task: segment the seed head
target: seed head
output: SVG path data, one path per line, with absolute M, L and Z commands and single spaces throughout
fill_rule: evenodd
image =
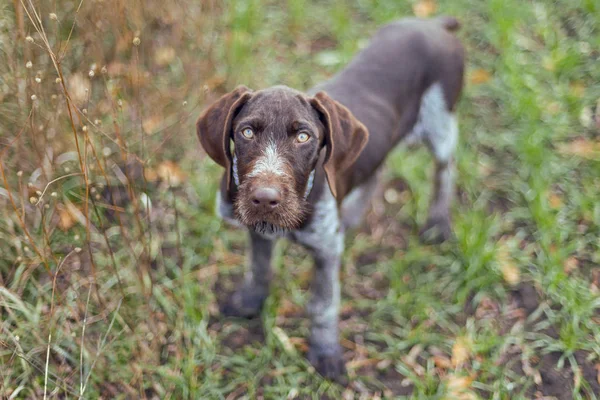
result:
M 53 192 L 51 193 L 51 197 L 52 197 L 56 198 L 57 196 L 57 192 Z
M 137 37 L 134 37 L 133 41 L 133 45 L 135 46 L 139 46 L 141 42 L 140 38 L 136 36 Z
M 20 169 L 17 173 L 17 176 L 20 177 L 23 175 L 23 171 L 21 170 Z
M 96 75 L 95 74 L 94 70 L 90 70 L 88 74 L 89 77 L 92 78 Z
M 37 203 L 38 199 L 37 197 L 33 196 L 29 198 L 30 203 L 33 204 Z
M 85 124 L 82 128 L 83 133 L 84 132 L 87 132 L 87 127 Z
M 29 69 L 32 68 L 32 64 L 33 65 L 31 61 L 27 61 L 25 66 Z
M 37 97 L 34 93 L 31 97 L 32 102 L 33 101 L 36 101 L 37 99 Z
M 27 36 L 26 39 L 27 42 L 32 43 L 34 42 L 34 40 L 31 36 Z
M 73 250 L 77 253 L 79 253 L 83 250 L 79 247 L 77 247 Z
M 101 69 L 101 73 L 104 74 L 108 73 L 107 72 L 107 67 L 105 66 L 104 65 Z
M 50 13 L 49 16 L 51 20 L 57 20 L 58 18 L 57 19 L 57 14 L 55 13 Z
M 59 77 L 58 76 L 55 80 L 55 81 L 57 84 L 61 83 L 61 78 Z
M 40 77 L 36 77 L 35 80 L 37 83 L 41 83 L 41 78 Z

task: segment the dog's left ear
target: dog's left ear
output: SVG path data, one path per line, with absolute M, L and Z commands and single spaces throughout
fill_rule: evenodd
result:
M 231 181 L 231 172 L 232 158 L 230 148 L 230 138 L 232 121 L 239 110 L 247 101 L 251 96 L 251 90 L 244 86 L 239 86 L 231 92 L 224 95 L 207 109 L 199 118 L 196 124 L 197 134 L 202 146 L 211 159 L 226 169 L 227 187 L 229 190 Z
M 354 163 L 365 146 L 368 140 L 368 130 L 346 107 L 329 97 L 326 93 L 321 91 L 316 94 L 310 101 L 311 105 L 318 111 L 325 128 L 325 139 L 326 153 L 324 161 L 324 167 L 329 186 L 332 193 L 335 198 L 343 190 L 343 186 L 339 179 L 342 173 Z

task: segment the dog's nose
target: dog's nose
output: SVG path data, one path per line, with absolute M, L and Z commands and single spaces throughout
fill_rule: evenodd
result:
M 281 194 L 279 190 L 275 188 L 271 187 L 259 187 L 253 191 L 251 196 L 251 200 L 255 207 L 259 207 L 265 209 L 272 209 L 278 206 L 281 201 Z

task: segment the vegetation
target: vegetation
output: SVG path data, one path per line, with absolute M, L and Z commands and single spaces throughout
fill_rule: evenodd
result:
M 326 398 L 519 399 L 523 398 L 596 399 L 600 390 L 600 54 L 600 3 L 594 0 L 455 0 L 448 2 L 397 0 L 180 1 L 57 0 L 50 2 L 0 2 L 0 398 Z M 243 273 L 245 232 L 225 226 L 212 212 L 220 169 L 200 151 L 193 124 L 204 106 L 242 82 L 253 89 L 282 84 L 305 90 L 343 67 L 382 23 L 413 14 L 421 15 L 453 14 L 463 22 L 459 34 L 469 52 L 466 90 L 460 105 L 461 142 L 458 157 L 458 195 L 453 211 L 456 240 L 441 246 L 424 246 L 416 235 L 426 216 L 433 162 L 425 150 L 396 150 L 387 162 L 382 187 L 362 228 L 349 234 L 343 272 L 341 334 L 351 382 L 348 388 L 333 384 L 317 376 L 304 358 L 308 325 L 303 313 L 312 263 L 305 252 L 290 243 L 280 242 L 276 254 L 277 278 L 260 321 L 231 320 L 220 317 L 217 305 Z

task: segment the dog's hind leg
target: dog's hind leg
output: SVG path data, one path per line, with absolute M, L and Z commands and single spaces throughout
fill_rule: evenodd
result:
M 366 212 L 370 204 L 370 201 L 377 187 L 378 179 L 380 173 L 376 173 L 364 183 L 352 190 L 344 199 L 341 207 L 342 223 L 345 229 L 353 228 L 359 225 L 363 219 Z
M 441 242 L 449 239 L 452 235 L 450 212 L 450 208 L 454 194 L 454 155 L 458 139 L 458 127 L 456 115 L 449 110 L 445 102 L 442 86 L 436 83 L 427 90 L 423 97 L 420 112 L 420 119 L 425 132 L 424 139 L 434 158 L 436 163 L 432 197 L 427 220 L 420 234 L 422 239 L 427 242 Z
M 220 310 L 226 315 L 249 318 L 255 317 L 260 314 L 264 301 L 268 295 L 269 291 L 269 286 L 272 276 L 271 259 L 275 240 L 266 238 L 249 229 L 250 247 L 249 264 L 245 274 L 243 283 L 229 297 Z

